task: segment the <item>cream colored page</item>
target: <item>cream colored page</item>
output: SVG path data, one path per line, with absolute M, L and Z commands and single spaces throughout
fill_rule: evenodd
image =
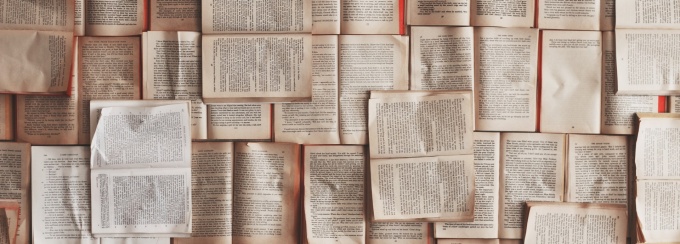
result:
M 474 78 L 474 48 L 473 39 L 474 32 L 472 27 L 437 27 L 413 26 L 411 29 L 411 71 L 410 90 L 472 90 Z
M 149 3 L 150 7 L 149 14 L 150 18 L 149 23 L 150 30 L 155 31 L 201 31 L 201 0 L 179 0 L 175 1 L 161 0 L 151 0 Z
M 141 75 L 140 66 L 140 42 L 139 37 L 79 37 L 78 64 L 79 69 L 78 78 L 78 95 L 80 114 L 79 143 L 89 142 L 91 137 L 90 130 L 90 100 L 135 100 L 141 98 L 140 91 Z
M 680 29 L 680 14 L 678 11 L 680 8 L 680 2 L 672 0 L 629 0 L 625 1 L 616 1 L 616 29 Z
M 434 25 L 457 26 L 470 26 L 471 8 L 471 0 L 412 0 L 410 1 L 405 1 L 409 4 L 407 8 L 408 14 L 407 13 L 408 19 L 407 23 L 414 26 L 423 25 Z
M 538 15 L 537 19 L 539 28 L 544 29 L 586 30 L 600 30 L 601 8 L 601 3 L 599 2 L 605 0 L 584 0 L 580 1 L 560 0 L 538 0 Z
M 658 112 L 659 98 L 656 96 L 636 96 L 616 95 L 617 77 L 616 56 L 614 34 L 613 32 L 603 32 L 603 54 L 602 91 L 601 134 L 635 134 L 636 120 L 636 112 Z
M 312 36 L 308 34 L 234 34 L 232 35 L 205 35 L 202 39 L 203 60 L 202 65 L 203 91 L 202 95 L 206 103 L 247 102 L 309 102 L 312 95 Z
M 524 244 L 553 243 L 590 243 L 613 244 L 625 244 L 626 242 L 628 219 L 626 207 L 611 208 L 578 207 L 574 206 L 555 205 L 553 206 L 534 206 L 530 208 L 527 223 L 527 230 L 524 240 Z
M 591 135 L 584 135 L 570 134 L 568 137 L 568 144 L 566 201 L 571 202 L 607 203 L 618 204 L 627 204 L 628 174 L 627 166 L 628 160 L 628 155 L 627 138 L 623 136 Z
M 500 152 L 500 133 L 482 132 L 476 132 L 473 135 L 474 141 L 475 194 L 474 221 L 470 223 L 440 222 L 434 224 L 436 238 L 498 238 L 499 193 L 499 174 Z
M 676 139 L 680 137 L 680 119 L 652 118 L 643 118 L 641 121 L 636 144 L 635 161 L 637 179 L 680 179 L 680 168 L 677 162 L 680 162 L 680 152 L 676 149 L 680 148 L 680 141 Z
M 468 222 L 473 220 L 474 198 L 475 190 L 474 164 L 472 155 L 387 159 L 372 159 L 370 164 L 372 205 L 375 220 L 389 220 L 396 221 L 401 220 L 416 221 L 420 220 L 435 221 L 455 221 Z M 411 199 L 422 199 L 417 201 Z
M 340 47 L 339 54 L 339 70 L 340 140 L 342 144 L 368 144 L 367 116 L 368 112 L 366 105 L 369 97 L 369 91 L 380 90 L 408 90 L 408 37 L 404 36 L 380 35 L 340 35 L 339 40 Z
M 399 2 L 402 0 L 341 0 L 341 15 L 340 28 L 341 34 L 379 34 L 383 35 L 390 34 L 392 35 L 401 34 L 403 24 L 400 19 L 400 11 Z
M 142 237 L 136 237 L 134 238 L 100 238 L 100 244 L 171 244 L 171 238 L 164 238 Z
M 191 238 L 176 238 L 173 244 L 232 244 L 233 177 L 233 143 L 229 142 L 192 142 L 192 231 Z
M 74 30 L 74 36 L 84 36 L 85 34 L 85 2 L 87 0 L 75 0 L 75 10 L 74 23 L 74 27 L 73 32 Z
M 75 13 L 74 9 L 75 5 L 74 0 L 50 1 L 34 1 L 12 0 L 0 1 L 0 29 L 7 30 L 31 30 L 54 31 L 63 31 L 72 32 L 74 27 L 74 17 Z
M 486 131 L 523 131 L 532 132 L 536 130 L 537 116 L 537 73 L 539 32 L 535 29 L 523 28 L 494 28 L 484 27 L 475 29 L 475 42 L 478 46 L 475 50 L 475 75 L 474 96 L 475 130 Z
M 34 208 L 36 199 L 30 200 L 31 178 L 31 154 L 30 145 L 26 143 L 2 142 L 0 145 L 0 169 L 3 173 L 0 177 L 1 186 L 0 195 L 0 199 L 5 200 L 18 201 L 20 205 L 20 213 L 16 239 L 15 243 L 22 244 L 29 244 L 31 239 L 31 201 Z M 34 186 L 33 191 L 37 190 Z
M 680 96 L 670 96 L 669 98 L 668 96 L 669 103 L 668 107 L 668 111 L 671 113 L 680 113 Z
M 85 4 L 84 15 L 84 23 L 85 35 L 90 36 L 125 36 L 140 35 L 144 31 L 145 9 L 146 3 L 142 0 L 84 0 Z
M 642 236 L 647 243 L 675 243 L 680 242 L 680 206 L 680 201 L 676 200 L 680 197 L 680 181 L 674 180 L 638 180 L 636 186 L 637 191 L 635 200 L 638 224 L 641 233 L 637 234 Z
M 312 102 L 300 103 L 275 104 L 274 133 L 274 142 L 293 142 L 303 144 L 340 144 L 339 131 L 338 85 L 338 37 L 334 35 L 318 35 L 313 37 L 312 56 Z
M 265 33 L 269 32 L 284 33 L 311 33 L 312 29 L 312 0 L 270 1 L 263 0 L 247 1 L 240 1 L 201 0 L 201 10 L 202 32 L 206 34 L 233 33 Z
M 617 29 L 616 34 L 616 57 L 618 81 L 618 94 L 645 95 L 676 95 L 680 94 L 680 69 L 677 65 L 680 61 L 680 48 L 677 44 L 680 40 L 680 30 L 669 30 Z
M 15 117 L 13 111 L 14 103 L 13 96 L 8 94 L 0 95 L 0 138 L 3 140 L 14 140 L 14 129 Z
M 438 239 L 436 244 L 499 244 L 499 240 L 497 239 Z
M 371 158 L 385 158 L 431 156 L 455 155 L 472 154 L 473 150 L 472 145 L 473 138 L 472 133 L 472 99 L 470 93 L 441 93 L 430 96 L 421 96 L 410 93 L 403 93 L 401 97 L 374 98 L 370 99 L 368 104 L 369 114 L 368 120 Z
M 5 93 L 65 93 L 69 85 L 73 53 L 73 34 L 69 32 L 43 31 L 29 31 L 1 30 L 0 35 L 0 92 Z
M 146 38 L 143 44 L 144 53 L 147 57 L 144 65 L 143 94 L 144 99 L 163 100 L 192 100 L 191 119 L 192 139 L 207 139 L 207 108 L 201 97 L 201 32 L 167 32 L 151 31 L 145 33 Z
M 33 242 L 38 243 L 71 244 L 99 243 L 99 240 L 93 237 L 90 231 L 91 224 L 90 203 L 90 191 L 89 162 L 90 150 L 85 146 L 62 146 L 60 147 L 32 147 L 32 192 L 33 226 Z
M 213 104 L 207 105 L 208 111 L 208 139 L 236 139 L 259 140 L 267 140 L 271 139 L 271 120 L 272 108 L 271 104 L 259 103 L 255 104 Z
M 341 0 L 311 0 L 312 4 L 312 34 L 340 34 L 341 12 Z
M 534 27 L 535 1 L 529 0 L 505 0 L 501 1 L 493 0 L 471 0 L 471 24 L 474 26 L 487 26 L 510 27 L 525 27 L 527 28 Z
M 363 146 L 305 146 L 304 151 L 304 211 L 306 232 L 306 243 L 312 244 L 319 243 L 365 243 L 365 231 L 364 188 L 364 174 L 365 158 Z
M 422 222 L 375 222 L 367 221 L 367 237 L 366 244 L 431 244 L 430 240 L 428 223 Z
M 577 133 L 600 134 L 600 120 L 602 57 L 601 32 L 591 31 L 543 31 L 542 66 L 542 94 L 540 124 L 540 132 Z
M 565 134 L 529 133 L 501 133 L 500 193 L 499 212 L 499 238 L 508 239 L 521 239 L 522 235 L 524 212 L 524 202 L 529 201 L 549 201 L 558 202 L 564 200 L 564 178 Z
M 234 150 L 235 154 L 233 202 L 233 242 L 246 244 L 253 243 L 270 243 L 293 244 L 299 242 L 298 225 L 300 216 L 300 175 L 299 156 L 300 150 L 299 145 L 286 143 L 248 143 L 236 143 Z

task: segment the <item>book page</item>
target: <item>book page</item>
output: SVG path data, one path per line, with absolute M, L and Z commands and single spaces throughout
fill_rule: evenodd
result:
M 606 0 L 582 0 L 578 1 L 562 0 L 538 0 L 538 17 L 537 15 L 538 28 L 545 29 L 585 30 L 600 30 L 601 12 L 601 2 Z
M 60 147 L 32 147 L 32 164 L 31 171 L 33 227 L 33 242 L 41 243 L 70 244 L 74 243 L 85 244 L 96 244 L 100 242 L 91 235 L 90 191 L 89 162 L 90 150 L 85 146 L 62 146 Z M 28 242 L 16 242 L 20 243 L 30 243 Z
M 334 35 L 314 35 L 313 39 L 312 54 L 312 102 L 298 103 L 275 104 L 274 142 L 293 142 L 303 144 L 340 144 L 339 136 L 338 79 L 338 37 Z
M 627 168 L 628 158 L 628 150 L 626 136 L 588 135 L 569 134 L 568 137 L 568 156 L 567 160 L 566 199 L 567 202 L 579 202 L 600 203 L 627 204 L 628 199 L 627 195 L 628 187 L 628 172 Z
M 201 31 L 201 0 L 175 0 L 171 1 L 167 0 L 150 0 L 149 4 L 150 8 L 149 12 L 150 20 L 149 28 L 153 31 Z
M 260 103 L 254 104 L 213 104 L 207 105 L 208 111 L 208 122 L 207 126 L 209 139 L 222 139 L 235 140 L 239 139 L 256 140 L 270 140 L 272 137 L 271 124 L 272 108 L 271 104 Z
M 410 90 L 472 90 L 472 86 L 474 81 L 474 47 L 473 40 L 474 32 L 472 27 L 437 27 L 413 26 L 411 29 L 411 71 Z
M 233 143 L 229 142 L 192 142 L 192 229 L 191 238 L 175 238 L 174 244 L 232 244 L 233 179 Z
M 499 174 L 500 152 L 500 133 L 484 132 L 476 132 L 473 134 L 474 140 L 475 195 L 475 202 L 474 221 L 469 223 L 443 222 L 435 223 L 435 238 L 498 238 L 499 192 Z
M 437 244 L 499 244 L 499 240 L 497 239 L 437 239 Z
M 617 29 L 616 34 L 616 57 L 618 81 L 618 90 L 617 94 L 644 95 L 676 95 L 680 94 L 680 68 L 675 64 L 680 63 L 680 48 L 677 44 L 680 40 L 680 30 L 671 30 Z
M 312 34 L 318 35 L 325 34 L 333 34 L 337 35 L 340 34 L 341 20 L 341 0 L 312 0 Z
M 668 112 L 673 113 L 680 113 L 680 96 L 670 96 L 668 97 L 669 103 L 668 108 L 669 106 Z
M 375 222 L 367 221 L 366 226 L 367 224 L 366 244 L 430 244 L 434 243 L 429 236 L 431 235 L 430 231 L 429 224 L 424 222 Z
M 434 156 L 472 154 L 472 114 L 471 107 L 472 100 L 470 92 L 452 92 L 446 93 L 442 92 L 426 95 L 410 92 L 402 92 L 399 97 L 393 96 L 389 97 L 371 98 L 368 103 L 369 115 L 368 120 L 371 158 L 384 158 Z
M 540 132 L 579 133 L 599 134 L 600 132 L 602 53 L 602 37 L 601 32 L 593 31 L 543 31 L 542 66 L 542 97 L 540 109 Z M 572 72 L 576 69 L 580 72 Z
M 616 11 L 615 6 L 615 0 L 600 0 L 600 30 L 603 31 L 613 31 L 615 28 Z
M 202 65 L 203 91 L 202 95 L 206 103 L 249 102 L 310 102 L 312 94 L 312 35 L 304 34 L 234 34 L 232 35 L 205 35 L 202 39 L 203 60 Z
M 319 243 L 365 243 L 365 225 L 364 170 L 366 161 L 363 146 L 305 146 L 304 151 L 304 207 L 305 223 L 306 243 L 312 244 Z
M 501 133 L 500 191 L 499 238 L 510 239 L 521 239 L 523 231 L 524 203 L 528 201 L 562 201 L 564 194 L 565 134 L 529 133 Z
M 75 10 L 74 23 L 74 27 L 73 32 L 74 30 L 74 36 L 84 36 L 85 34 L 85 0 L 75 0 Z
M 680 117 L 674 114 L 675 118 L 659 118 L 647 117 L 639 114 L 641 118 L 639 130 L 636 145 L 635 157 L 636 175 L 637 179 L 671 179 L 680 180 L 680 169 L 677 162 L 680 162 L 680 154 L 677 149 L 680 148 L 680 141 L 676 139 L 680 137 Z
M 132 237 L 128 238 L 99 238 L 100 242 L 100 244 L 171 244 L 171 238 L 164 238 L 144 237 Z
M 168 32 L 150 31 L 144 33 L 142 47 L 144 56 L 143 67 L 144 72 L 143 81 L 143 99 L 164 100 L 192 100 L 191 117 L 192 139 L 207 139 L 207 108 L 201 97 L 201 32 Z
M 14 140 L 14 131 L 15 117 L 13 111 L 14 105 L 14 101 L 12 95 L 6 94 L 2 94 L 0 97 L 0 140 Z M 17 131 L 21 131 L 18 128 Z
M 73 56 L 73 33 L 68 32 L 44 31 L 0 30 L 0 93 L 6 93 L 41 94 L 58 93 L 65 94 L 69 87 L 71 67 Z
M 616 28 L 625 29 L 680 29 L 680 14 L 677 12 L 680 7 L 680 2 L 669 0 L 629 0 L 625 1 L 616 1 Z
M 369 91 L 380 90 L 408 90 L 408 36 L 380 35 L 339 35 L 340 48 L 339 53 L 339 62 L 340 126 L 340 138 L 342 144 L 368 144 L 367 135 L 368 131 L 367 124 L 368 109 L 366 105 L 369 98 Z
M 246 244 L 255 243 L 298 243 L 299 239 L 300 204 L 300 146 L 296 144 L 282 143 L 261 143 L 245 142 L 243 143 L 235 143 L 233 206 L 233 242 Z
M 404 29 L 403 22 L 403 8 L 404 4 L 403 0 L 341 0 L 341 34 L 371 34 L 394 35 L 403 34 Z
M 19 214 L 18 224 L 16 232 L 16 243 L 21 244 L 28 244 L 31 237 L 31 201 L 34 208 L 36 205 L 36 198 L 30 201 L 31 177 L 31 149 L 29 143 L 4 142 L 0 142 L 0 172 L 4 172 L 0 177 L 0 186 L 2 190 L 0 190 L 0 200 L 19 204 L 20 209 Z M 36 191 L 35 186 L 32 191 Z M 36 230 L 42 230 L 37 228 Z M 35 231 L 33 233 L 39 232 Z
M 471 24 L 474 26 L 487 26 L 510 27 L 524 27 L 529 28 L 534 27 L 535 1 L 529 0 L 497 1 L 498 0 L 471 0 Z
M 407 24 L 415 26 L 422 25 L 467 26 L 470 25 L 471 0 L 409 0 L 407 9 L 408 13 Z
M 74 28 L 75 5 L 74 0 L 50 1 L 34 1 L 12 0 L 0 1 L 0 29 L 5 30 L 30 30 L 53 31 L 63 31 L 72 32 Z
M 537 115 L 537 75 L 539 30 L 526 28 L 499 28 L 483 27 L 475 29 L 475 39 L 474 43 L 479 46 L 475 50 L 474 72 L 475 120 L 475 130 L 484 131 L 523 131 L 532 132 L 536 131 Z
M 249 1 L 232 1 L 210 0 L 201 0 L 201 10 L 202 31 L 204 34 L 245 33 L 264 33 L 268 32 L 287 33 L 311 33 L 312 29 L 312 0 L 270 1 L 261 0 Z
M 140 63 L 140 42 L 139 37 L 79 37 L 78 64 L 79 69 L 78 78 L 78 86 L 79 114 L 81 123 L 79 130 L 79 142 L 85 143 L 91 140 L 90 127 L 90 100 L 100 99 L 115 100 L 133 100 L 141 98 L 140 91 L 141 78 Z
M 553 243 L 591 243 L 614 244 L 626 244 L 628 218 L 625 205 L 621 205 L 611 204 L 607 205 L 564 203 L 551 204 L 535 202 L 530 202 L 526 204 L 529 206 L 526 233 L 524 240 L 524 244 Z
M 676 200 L 680 198 L 680 181 L 676 180 L 638 180 L 636 186 L 637 191 L 635 200 L 639 235 L 638 239 L 642 239 L 647 243 L 675 243 L 680 242 L 680 223 L 676 220 L 680 219 L 680 201 Z
M 387 159 L 372 159 L 370 165 L 372 204 L 375 221 L 397 221 L 401 220 L 414 221 L 453 221 L 468 222 L 473 220 L 475 184 L 473 155 L 452 156 Z M 410 199 L 422 199 L 416 201 Z
M 85 4 L 84 31 L 87 36 L 124 36 L 141 35 L 144 30 L 145 14 L 146 3 L 142 0 L 84 0 Z

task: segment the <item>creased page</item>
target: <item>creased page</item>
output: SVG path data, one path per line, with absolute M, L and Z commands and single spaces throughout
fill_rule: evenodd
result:
M 165 100 L 192 100 L 191 117 L 192 139 L 207 139 L 207 107 L 203 102 L 201 96 L 201 32 L 167 32 L 151 31 L 144 33 L 142 48 L 145 56 L 143 83 L 144 99 Z
M 407 9 L 408 13 L 408 25 L 418 26 L 419 25 L 427 25 L 462 26 L 470 26 L 471 8 L 471 0 L 409 0 Z
M 472 113 L 471 105 L 472 100 L 470 92 L 441 92 L 430 95 L 423 95 L 411 92 L 403 92 L 400 97 L 369 98 L 369 133 L 371 158 L 385 158 L 431 156 L 453 155 L 472 154 Z
M 403 34 L 404 28 L 401 17 L 403 14 L 403 0 L 341 0 L 341 34 L 379 34 L 383 35 L 390 34 L 396 35 Z
M 207 105 L 208 111 L 208 121 L 207 127 L 209 139 L 248 140 L 270 140 L 272 136 L 271 134 L 272 114 L 272 104 L 264 103 L 247 104 L 211 104 Z
M 90 169 L 89 162 L 90 150 L 85 146 L 63 146 L 59 147 L 32 147 L 32 165 L 31 169 L 32 179 L 33 239 L 34 243 L 75 244 L 96 244 L 100 241 L 93 237 L 90 231 L 91 226 L 90 209 L 90 178 L 88 173 Z M 30 242 L 17 242 L 27 244 Z
M 4 142 L 0 142 L 0 172 L 3 172 L 0 183 L 0 200 L 5 201 L 20 202 L 20 213 L 16 239 L 16 243 L 21 244 L 28 244 L 31 237 L 31 208 L 36 206 L 37 197 L 29 201 L 31 192 L 31 151 L 29 143 Z M 33 187 L 33 194 L 37 189 Z M 37 228 L 33 226 L 37 230 L 45 230 Z M 53 234 L 59 235 L 59 232 Z
M 678 11 L 680 8 L 680 2 L 671 0 L 628 0 L 624 1 L 616 1 L 616 29 L 680 29 L 680 15 Z
M 573 202 L 607 203 L 618 204 L 627 204 L 628 174 L 627 166 L 628 160 L 628 153 L 627 140 L 625 136 L 590 135 L 583 135 L 569 134 L 568 139 L 569 149 L 568 147 L 566 202 Z
M 510 27 L 524 27 L 529 28 L 534 27 L 535 1 L 531 0 L 518 0 L 508 1 L 486 0 L 471 0 L 471 24 L 474 26 L 487 26 Z
M 304 151 L 304 210 L 306 231 L 306 243 L 313 244 L 317 243 L 321 244 L 334 242 L 339 243 L 365 243 L 365 223 L 364 170 L 366 162 L 363 146 L 305 146 Z
M 233 206 L 233 242 L 241 244 L 279 243 L 284 244 L 294 244 L 299 242 L 300 200 L 300 146 L 296 144 L 284 143 L 258 143 L 248 142 L 235 144 Z
M 602 37 L 601 32 L 591 31 L 543 31 L 542 66 L 542 89 L 540 125 L 540 132 L 577 133 L 599 134 L 600 128 L 602 47 L 601 43 Z
M 25 31 L 4 30 L 0 32 L 0 93 L 22 93 L 27 94 L 31 93 L 44 94 L 54 93 L 65 94 L 69 86 L 71 68 L 73 55 L 73 33 L 69 32 L 43 31 Z
M 269 1 L 265 0 L 243 1 L 201 0 L 201 9 L 202 33 L 207 34 L 244 33 L 263 33 L 267 32 L 288 33 L 311 33 L 312 29 L 312 0 Z
M 366 104 L 369 98 L 369 91 L 380 90 L 408 90 L 408 37 L 387 35 L 340 35 L 339 40 L 340 48 L 339 52 L 340 74 L 339 86 L 340 102 L 340 138 L 342 144 L 368 144 L 367 116 L 368 112 Z
M 637 191 L 635 200 L 638 223 L 641 232 L 641 236 L 644 241 L 648 243 L 675 243 L 680 242 L 680 206 L 680 181 L 676 180 L 638 180 L 636 187 Z
M 475 115 L 475 130 L 486 131 L 523 131 L 532 132 L 536 131 L 537 115 L 537 72 L 539 36 L 538 30 L 526 28 L 499 28 L 484 27 L 475 29 L 475 44 L 479 46 L 475 50 L 475 73 L 474 77 Z
M 85 19 L 84 27 L 86 36 L 125 36 L 140 35 L 144 31 L 145 11 L 145 4 L 144 0 L 84 0 L 85 4 Z
M 0 29 L 7 30 L 31 30 L 54 31 L 65 31 L 72 32 L 74 27 L 74 6 L 75 8 L 74 0 L 50 1 L 36 1 L 14 0 L 5 0 L 0 3 Z
M 0 204 L 0 243 L 7 244 L 16 244 L 17 231 L 19 222 L 20 209 L 20 205 L 18 201 L 2 201 Z M 28 209 L 24 211 L 29 211 Z
M 149 26 L 150 30 L 155 31 L 201 31 L 201 0 L 178 0 L 174 1 L 164 0 L 150 0 L 150 5 L 149 16 L 150 14 Z
M 303 144 L 340 144 L 339 132 L 338 83 L 338 37 L 334 35 L 313 35 L 312 58 L 312 102 L 298 103 L 275 104 L 274 134 L 276 142 L 293 142 Z
M 640 126 L 637 139 L 635 157 L 636 175 L 637 179 L 669 179 L 680 180 L 680 167 L 677 166 L 680 161 L 680 154 L 678 150 L 680 146 L 680 116 L 673 118 L 665 118 L 641 117 Z
M 8 94 L 2 94 L 0 97 L 0 138 L 3 140 L 14 140 L 14 131 L 15 118 L 13 110 L 14 107 L 13 96 Z
M 521 239 L 523 230 L 524 206 L 525 201 L 562 201 L 564 194 L 564 178 L 565 134 L 529 133 L 502 133 L 501 138 L 500 193 L 499 238 L 510 239 Z
M 367 244 L 431 244 L 433 243 L 430 237 L 430 231 L 429 224 L 424 222 L 371 222 L 370 220 L 366 222 L 367 228 Z
M 325 34 L 333 34 L 337 35 L 340 34 L 341 22 L 341 0 L 312 0 L 312 34 L 318 35 Z
M 411 71 L 410 90 L 472 90 L 474 74 L 474 32 L 472 27 L 435 27 L 415 26 L 411 28 Z
M 537 19 L 538 23 L 538 28 L 545 29 L 585 30 L 600 30 L 601 10 L 601 2 L 606 0 L 581 0 L 577 1 L 569 0 L 538 0 L 538 15 Z
M 440 222 L 434 224 L 436 238 L 498 238 L 499 192 L 499 175 L 500 153 L 500 133 L 480 132 L 473 133 L 474 141 L 475 194 L 475 202 L 474 221 L 470 223 Z
M 676 95 L 680 94 L 680 67 L 676 64 L 680 63 L 680 45 L 676 45 L 680 42 L 680 30 L 645 30 L 617 29 L 616 34 L 616 58 L 618 81 L 618 94 L 645 95 Z

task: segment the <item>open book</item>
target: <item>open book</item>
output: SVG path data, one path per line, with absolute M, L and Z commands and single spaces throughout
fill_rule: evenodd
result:
M 492 0 L 447 0 L 443 1 L 421 0 L 409 0 L 408 3 L 408 9 L 407 22 L 409 25 L 462 26 L 489 26 L 512 27 L 534 27 L 534 15 L 535 1 L 531 0 L 522 0 L 499 2 Z
M 406 27 L 404 19 L 405 9 L 405 0 L 383 0 L 379 1 L 369 0 L 312 0 L 312 34 L 385 34 L 402 35 L 406 32 Z
M 558 0 L 538 0 L 537 3 L 538 12 L 536 17 L 538 28 L 543 29 L 587 30 L 593 30 L 610 31 L 614 29 L 615 9 L 615 0 L 590 0 L 580 1 Z M 631 1 L 618 1 L 621 2 L 633 2 Z
M 147 1 L 141 0 L 117 0 L 113 1 L 105 0 L 75 0 L 75 36 L 128 36 L 139 35 L 147 29 L 147 20 L 146 18 L 148 10 Z

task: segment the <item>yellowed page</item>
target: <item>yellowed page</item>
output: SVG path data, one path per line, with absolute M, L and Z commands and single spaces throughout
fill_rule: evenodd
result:
M 275 104 L 274 133 L 274 142 L 293 142 L 303 144 L 340 144 L 339 132 L 338 79 L 338 37 L 334 35 L 314 35 L 313 40 L 312 53 L 312 101 L 304 103 Z
M 21 244 L 28 244 L 31 237 L 31 202 L 30 198 L 31 180 L 31 149 L 29 143 L 4 142 L 0 142 L 0 170 L 5 173 L 0 176 L 1 182 L 0 199 L 14 202 L 18 201 L 20 205 L 20 213 L 16 239 L 16 243 Z M 35 207 L 35 197 L 32 202 Z M 37 189 L 33 188 L 34 192 Z
M 408 13 L 407 24 L 415 26 L 422 25 L 469 26 L 470 24 L 471 10 L 471 0 L 409 0 L 407 8 Z
M 340 34 L 341 16 L 341 0 L 312 0 L 312 34 Z
M 208 111 L 208 139 L 224 139 L 235 140 L 239 139 L 252 140 L 269 140 L 272 138 L 271 131 L 271 118 L 272 108 L 271 104 L 260 103 L 256 104 L 213 104 L 207 105 Z
M 0 1 L 0 29 L 5 30 L 31 30 L 54 31 L 64 31 L 71 32 L 74 30 L 75 0 L 49 1 L 35 1 L 13 0 Z
M 680 46 L 676 45 L 680 40 L 680 30 L 626 29 L 617 29 L 616 34 L 616 46 L 618 85 L 618 95 L 680 95 L 680 67 L 676 64 L 680 63 Z
M 535 1 L 531 0 L 502 1 L 490 0 L 471 0 L 471 24 L 474 26 L 487 26 L 510 27 L 525 27 L 527 28 L 534 27 Z
M 167 32 L 151 31 L 144 33 L 142 48 L 145 56 L 143 83 L 143 98 L 155 100 L 192 100 L 191 110 L 192 122 L 192 139 L 207 139 L 207 108 L 201 97 L 201 32 Z
M 475 202 L 474 221 L 469 223 L 441 222 L 435 223 L 435 238 L 498 238 L 499 210 L 499 175 L 500 153 L 500 133 L 494 132 L 474 132 L 474 157 L 475 179 Z
M 75 13 L 73 34 L 76 36 L 84 36 L 85 34 L 85 21 L 86 19 L 85 14 L 86 16 L 85 7 L 85 1 L 87 0 L 75 0 Z
M 312 29 L 312 0 L 270 1 L 262 0 L 246 1 L 201 0 L 201 10 L 202 32 L 206 34 L 229 33 L 311 33 Z
M 65 94 L 69 86 L 71 68 L 73 56 L 73 33 L 69 32 L 43 31 L 30 31 L 0 30 L 0 93 L 22 93 L 27 94 L 34 93 L 39 94 L 54 93 Z
M 538 0 L 537 5 L 538 3 L 538 27 L 542 29 L 554 29 L 577 30 L 600 30 L 601 12 L 601 2 L 606 0 L 584 0 L 580 1 L 562 0 Z
M 364 171 L 366 159 L 363 146 L 304 146 L 304 200 L 305 230 L 306 236 L 303 236 L 308 244 L 339 243 L 365 243 L 365 224 Z
M 680 141 L 676 139 L 680 137 L 680 118 L 651 118 L 643 117 L 640 121 L 640 126 L 637 139 L 635 157 L 636 175 L 637 179 L 669 179 L 680 180 L 680 168 L 676 162 L 680 162 L 680 154 L 677 152 L 680 147 Z
M 524 206 L 525 201 L 553 201 L 558 202 L 564 200 L 565 134 L 531 133 L 501 133 L 500 189 L 499 216 L 499 238 L 508 239 L 521 239 L 523 230 Z
M 300 148 L 298 144 L 280 143 L 261 143 L 248 142 L 235 144 L 233 206 L 233 242 L 241 244 L 258 243 L 270 243 L 293 244 L 298 243 L 299 239 L 300 203 Z
M 566 190 L 566 202 L 575 202 L 603 203 L 622 204 L 627 204 L 628 174 L 627 166 L 628 160 L 628 155 L 627 138 L 623 136 L 593 135 L 584 135 L 570 134 L 568 137 L 568 148 Z
M 149 28 L 153 31 L 201 31 L 201 11 L 200 0 L 181 0 L 177 1 L 157 0 L 149 0 L 150 9 L 149 12 L 150 19 Z
M 171 244 L 171 238 L 165 238 L 143 237 L 137 237 L 135 238 L 100 238 L 100 244 Z
M 668 97 L 669 102 L 668 105 L 668 112 L 673 113 L 680 113 L 680 96 L 672 96 Z
M 527 230 L 524 240 L 524 244 L 555 243 L 590 243 L 613 244 L 626 244 L 628 217 L 625 205 L 598 206 L 593 204 L 575 204 L 571 203 L 551 204 L 546 204 L 536 203 L 536 205 L 530 205 L 527 223 Z
M 123 36 L 140 35 L 144 30 L 145 13 L 144 9 L 146 5 L 144 0 L 84 0 L 85 4 L 84 21 L 84 27 L 85 35 L 90 36 Z
M 233 143 L 229 142 L 192 142 L 192 231 L 191 238 L 175 238 L 174 244 L 232 244 L 233 184 Z
M 401 34 L 401 29 L 403 25 L 400 21 L 399 13 L 400 11 L 399 4 L 400 0 L 341 0 L 341 34 Z
M 371 158 L 417 157 L 426 156 L 460 155 L 473 153 L 472 144 L 472 100 L 470 92 L 454 92 L 446 93 L 442 92 L 427 96 L 416 93 L 405 92 L 398 97 L 370 98 L 368 103 L 369 115 L 368 120 Z
M 367 221 L 367 244 L 433 244 L 429 236 L 429 224 L 424 222 L 373 222 Z
M 602 38 L 601 32 L 591 31 L 543 31 L 542 64 L 542 96 L 541 101 L 540 132 L 579 133 L 599 134 L 600 132 L 602 53 L 602 48 L 601 44 Z
M 474 96 L 475 130 L 484 131 L 523 131 L 532 132 L 536 131 L 537 115 L 537 81 L 538 43 L 539 35 L 538 30 L 526 28 L 499 28 L 483 27 L 475 29 L 475 42 L 477 46 L 475 53 Z
M 203 60 L 202 65 L 203 91 L 202 95 L 205 103 L 252 102 L 311 102 L 312 90 L 312 36 L 308 34 L 234 34 L 232 35 L 205 35 L 202 39 Z
M 636 185 L 637 192 L 635 200 L 637 217 L 637 221 L 641 233 L 637 234 L 647 243 L 676 243 L 680 242 L 680 223 L 676 220 L 680 219 L 680 201 L 676 200 L 680 197 L 680 181 L 676 180 L 637 180 Z
M 615 0 L 600 0 L 600 30 L 603 31 L 613 31 L 615 28 L 616 11 L 615 7 L 616 7 Z
M 499 244 L 499 240 L 497 239 L 438 239 L 436 244 Z
M 474 32 L 472 27 L 437 27 L 413 26 L 411 29 L 411 71 L 410 90 L 472 90 L 472 86 L 474 81 L 474 50 L 473 38 Z
M 5 140 L 14 140 L 14 126 L 15 122 L 13 110 L 14 106 L 14 101 L 12 95 L 4 94 L 0 96 L 0 139 Z
M 671 0 L 628 0 L 624 1 L 616 1 L 616 29 L 680 29 L 680 14 L 677 12 L 680 7 L 680 2 Z
M 339 62 L 340 126 L 340 139 L 342 144 L 368 144 L 367 135 L 368 131 L 367 124 L 367 101 L 369 97 L 369 91 L 380 90 L 408 90 L 408 37 L 404 36 L 382 35 L 340 35 L 339 40 L 340 47 Z
M 499 239 L 499 243 L 502 244 L 522 244 L 522 240 L 516 239 Z

